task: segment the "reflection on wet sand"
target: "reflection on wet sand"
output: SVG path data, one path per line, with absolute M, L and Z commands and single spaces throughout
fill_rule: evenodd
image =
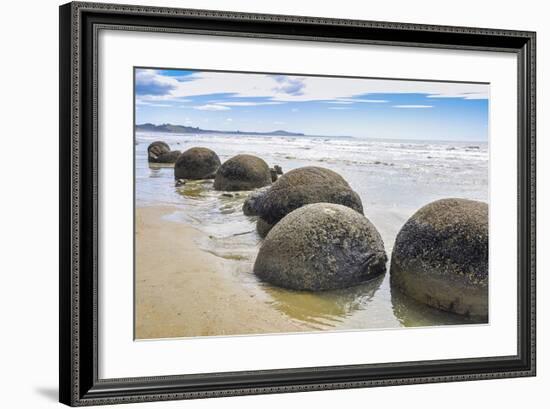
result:
M 404 294 L 400 290 L 393 286 L 390 287 L 391 299 L 393 311 L 395 316 L 402 326 L 407 327 L 415 327 L 441 325 L 483 324 L 487 322 L 486 321 L 446 312 L 433 308 L 418 302 Z
M 163 170 L 158 166 L 155 166 L 149 165 L 150 171 L 150 176 L 148 177 L 155 178 L 160 178 L 163 176 L 161 171 Z
M 324 329 L 337 326 L 356 311 L 364 308 L 371 301 L 384 279 L 384 274 L 363 284 L 345 289 L 319 292 L 296 291 L 275 287 L 267 284 L 263 285 L 264 290 L 273 298 L 272 306 L 292 319 L 305 323 L 313 329 Z
M 160 163 L 148 162 L 149 170 L 150 168 L 152 172 L 158 171 L 163 168 L 174 168 L 174 164 L 172 163 Z
M 359 330 L 364 329 L 469 324 L 477 324 L 473 320 L 433 309 L 412 300 L 390 287 L 389 272 L 372 280 L 361 285 L 341 290 L 314 293 L 293 291 L 272 286 L 261 281 L 252 272 L 255 259 L 262 241 L 256 231 L 256 217 L 243 215 L 242 204 L 250 192 L 218 192 L 213 189 L 213 180 L 188 180 L 176 187 L 172 166 L 160 164 L 147 165 L 145 143 L 137 148 L 136 167 L 136 202 L 143 206 L 172 206 L 170 212 L 162 216 L 162 220 L 186 225 L 197 231 L 189 237 L 200 250 L 214 255 L 223 261 L 213 272 L 213 277 L 223 275 L 224 281 L 245 290 L 248 298 L 281 314 L 291 328 L 298 327 L 314 330 Z M 406 214 L 396 209 L 367 203 L 368 217 L 379 226 L 389 255 L 399 227 L 406 219 Z M 258 310 L 251 307 L 241 319 L 249 323 L 259 321 Z M 205 301 L 205 310 L 209 310 L 225 295 L 221 293 Z M 300 164 L 282 162 L 285 169 L 292 169 Z M 371 180 L 371 192 L 377 191 L 373 185 L 377 180 Z M 217 286 L 213 285 L 208 289 L 214 294 Z M 199 281 L 204 278 L 199 274 L 194 278 Z M 223 308 L 231 310 L 233 305 L 229 304 Z M 190 286 L 185 291 L 194 291 Z M 244 314 L 244 310 L 239 310 L 239 314 Z

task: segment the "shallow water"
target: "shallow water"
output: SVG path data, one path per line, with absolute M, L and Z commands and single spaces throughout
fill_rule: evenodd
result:
M 472 320 L 423 306 L 392 290 L 389 283 L 389 262 L 386 275 L 359 286 L 341 290 L 316 293 L 292 291 L 275 287 L 258 280 L 251 271 L 261 240 L 255 230 L 255 217 L 245 216 L 240 209 L 249 192 L 233 192 L 229 194 L 213 190 L 212 181 L 191 181 L 180 187 L 175 187 L 172 167 L 149 165 L 147 161 L 147 145 L 155 140 L 165 140 L 173 149 L 184 150 L 194 146 L 204 146 L 216 151 L 222 162 L 230 157 L 240 153 L 250 153 L 261 157 L 272 166 L 277 163 L 286 171 L 308 165 L 327 167 L 341 174 L 361 197 L 366 215 L 380 231 L 389 258 L 398 230 L 418 208 L 434 200 L 446 197 L 459 197 L 487 201 L 488 191 L 488 159 L 487 144 L 476 142 L 381 141 L 356 138 L 239 136 L 137 133 L 136 138 L 136 206 L 170 205 L 179 209 L 166 217 L 174 221 L 188 223 L 206 234 L 196 242 L 202 249 L 226 260 L 231 267 L 232 278 L 250 290 L 253 294 L 294 320 L 312 329 L 357 329 L 456 324 L 471 324 Z

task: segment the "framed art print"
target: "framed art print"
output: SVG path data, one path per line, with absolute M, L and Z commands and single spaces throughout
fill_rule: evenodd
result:
M 117 5 L 72 3 L 60 7 L 60 147 L 61 151 L 60 401 L 71 406 L 482 379 L 535 375 L 535 34 L 531 32 Z

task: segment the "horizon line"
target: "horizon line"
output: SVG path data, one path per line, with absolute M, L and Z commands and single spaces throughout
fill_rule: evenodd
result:
M 309 134 L 302 132 L 296 132 L 279 129 L 271 131 L 252 131 L 230 130 L 226 131 L 213 129 L 204 129 L 197 126 L 187 125 L 181 125 L 169 123 L 155 124 L 151 122 L 147 122 L 140 124 L 135 124 L 134 127 L 150 124 L 156 126 L 165 125 L 180 126 L 190 128 L 194 128 L 209 131 L 212 133 L 229 133 L 231 132 L 243 134 L 268 134 L 280 131 L 296 134 L 300 134 L 292 136 L 317 137 L 348 138 L 363 139 L 371 139 L 385 141 L 389 140 L 408 141 L 420 141 L 424 142 L 428 141 L 439 142 L 473 142 L 488 143 L 488 136 L 485 140 L 479 139 L 431 139 L 388 137 L 359 136 L 347 135 L 327 135 L 329 134 L 321 135 Z M 177 132 L 157 132 L 159 133 L 178 134 Z M 273 135 L 277 137 L 281 135 Z

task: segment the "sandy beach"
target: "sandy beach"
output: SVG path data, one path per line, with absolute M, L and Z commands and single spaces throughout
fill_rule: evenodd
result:
M 251 191 L 229 192 L 215 191 L 212 180 L 188 181 L 180 186 L 175 186 L 173 165 L 148 164 L 147 148 L 153 140 L 166 140 L 170 146 L 183 151 L 194 146 L 208 146 L 218 153 L 222 162 L 241 152 L 242 145 L 235 143 L 234 137 L 225 135 L 138 134 L 136 149 L 136 219 L 135 334 L 137 339 L 264 334 L 298 332 L 333 331 L 462 324 L 469 323 L 467 319 L 416 303 L 391 291 L 389 273 L 366 284 L 335 291 L 308 292 L 287 290 L 262 281 L 253 272 L 253 266 L 263 241 L 256 230 L 256 217 L 244 215 L 242 206 Z M 389 257 L 399 229 L 420 206 L 443 197 L 462 197 L 485 201 L 487 193 L 487 146 L 458 143 L 352 140 L 348 138 L 286 137 L 262 137 L 250 135 L 239 137 L 242 143 L 254 148 L 254 152 L 271 164 L 279 164 L 285 172 L 304 166 L 321 166 L 336 171 L 356 190 L 362 200 L 366 215 L 379 231 Z
M 252 291 L 247 291 L 247 287 L 239 284 L 231 274 L 231 260 L 220 258 L 199 248 L 195 242 L 204 233 L 188 225 L 165 219 L 175 209 L 169 206 L 136 207 L 136 220 L 135 335 L 136 339 L 222 335 L 234 335 L 306 331 L 312 329 L 292 320 L 281 312 L 267 304 L 265 300 Z

